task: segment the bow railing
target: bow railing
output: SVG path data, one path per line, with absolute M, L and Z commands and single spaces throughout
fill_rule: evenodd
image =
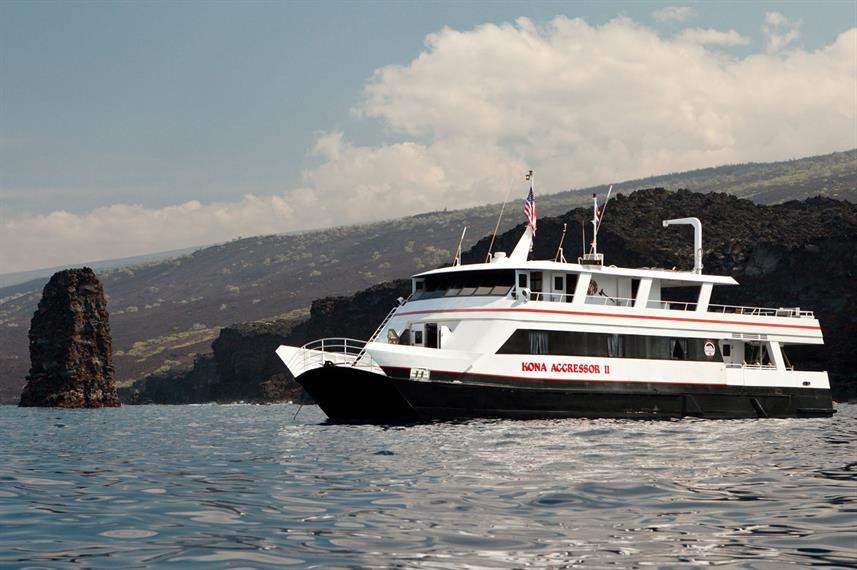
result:
M 365 354 L 364 349 L 368 341 L 341 337 L 332 337 L 315 340 L 303 345 L 289 362 L 288 367 L 296 377 L 311 369 L 318 368 L 328 364 L 338 366 L 358 366 L 373 367 L 377 366 L 368 354 Z

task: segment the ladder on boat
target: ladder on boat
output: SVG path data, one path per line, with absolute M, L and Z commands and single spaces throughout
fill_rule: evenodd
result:
M 397 310 L 399 308 L 405 304 L 409 300 L 411 296 L 406 297 L 408 298 L 402 300 L 395 306 L 391 309 L 381 323 L 376 329 L 369 339 L 359 352 L 351 366 L 355 367 L 366 352 L 366 347 L 370 343 L 374 342 L 378 335 L 382 332 L 384 328 L 391 319 Z

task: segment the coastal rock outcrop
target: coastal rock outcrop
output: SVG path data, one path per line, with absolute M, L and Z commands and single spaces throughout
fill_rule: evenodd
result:
M 29 335 L 31 367 L 19 406 L 81 408 L 116 407 L 120 405 L 114 380 L 114 370 L 112 362 L 112 343 L 105 295 L 100 281 L 90 268 L 64 270 L 54 274 L 44 289 L 42 298 L 32 319 Z

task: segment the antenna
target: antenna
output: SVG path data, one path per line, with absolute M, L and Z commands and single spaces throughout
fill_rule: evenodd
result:
M 486 255 L 485 263 L 491 262 L 490 261 L 493 247 L 497 232 L 504 213 L 505 206 L 507 202 L 512 188 L 512 184 L 508 184 L 507 191 L 506 195 L 502 204 L 500 213 L 497 220 Z
M 562 247 L 567 230 L 567 225 L 565 222 L 563 225 L 563 230 L 562 234 L 554 260 L 555 262 L 565 257 L 562 254 Z
M 465 236 L 467 229 L 467 225 L 463 229 L 458 245 L 454 259 L 453 266 L 457 266 L 461 265 L 462 248 L 463 240 Z

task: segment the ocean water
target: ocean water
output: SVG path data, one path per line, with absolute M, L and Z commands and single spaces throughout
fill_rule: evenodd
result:
M 714 565 L 744 568 L 857 567 L 857 406 L 840 405 L 834 418 L 805 420 L 704 421 L 628 421 L 586 420 L 446 422 L 399 427 L 326 425 L 319 408 L 282 405 L 133 406 L 104 410 L 0 409 L 0 568 L 637 568 L 648 567 L 693 568 Z

